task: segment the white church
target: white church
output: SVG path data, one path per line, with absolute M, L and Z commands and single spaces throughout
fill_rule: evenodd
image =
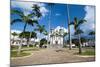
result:
M 59 26 L 58 25 L 55 29 L 51 29 L 50 36 L 49 34 L 50 38 L 50 43 L 49 47 L 52 48 L 62 48 L 64 43 L 64 36 L 63 38 L 64 34 L 64 33 L 68 33 L 68 30 L 66 28 Z

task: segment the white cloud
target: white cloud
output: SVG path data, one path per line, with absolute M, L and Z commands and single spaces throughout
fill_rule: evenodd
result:
M 11 7 L 16 8 L 21 8 L 26 15 L 30 13 L 32 10 L 33 3 L 34 4 L 38 4 L 36 5 L 40 6 L 40 11 L 44 17 L 48 12 L 49 12 L 46 8 L 44 3 L 31 2 L 23 2 L 25 1 L 21 2 L 15 1 L 11 1 Z
M 55 32 L 60 30 L 61 29 L 64 31 L 62 32 L 67 32 L 68 34 L 68 29 L 65 28 L 60 26 L 57 26 L 53 31 Z
M 80 28 L 85 32 L 87 32 L 95 29 L 95 7 L 93 6 L 85 6 L 84 10 L 85 10 L 86 13 L 84 19 L 88 21 L 87 22 L 82 24 L 82 26 Z
M 16 8 L 21 8 L 25 14 L 27 14 L 33 9 L 31 8 L 33 3 L 31 2 L 23 2 L 11 1 L 11 7 Z
M 44 17 L 48 12 L 49 12 L 43 5 L 40 9 L 40 11 Z

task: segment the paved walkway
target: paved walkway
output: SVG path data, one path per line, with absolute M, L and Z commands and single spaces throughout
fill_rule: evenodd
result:
M 67 49 L 63 49 L 59 50 L 55 49 L 43 49 L 38 51 L 34 51 L 31 53 L 33 54 L 27 57 L 15 58 L 11 58 L 11 65 L 15 65 L 13 66 L 18 65 L 31 65 L 35 64 L 33 65 L 40 64 L 46 64 L 59 63 L 63 63 L 78 62 L 83 62 L 94 61 L 95 59 L 95 57 L 87 57 L 89 56 L 83 57 L 84 56 L 75 55 L 76 51 L 78 52 L 78 50 L 76 49 L 71 50 Z

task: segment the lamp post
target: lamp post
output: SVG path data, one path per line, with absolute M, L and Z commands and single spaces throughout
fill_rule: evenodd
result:
M 70 27 L 70 18 L 69 11 L 69 7 L 67 3 L 67 10 L 68 22 L 68 31 L 69 35 L 68 33 L 69 37 L 69 48 L 71 51 L 72 48 L 72 44 L 71 46 L 72 43 L 71 38 Z

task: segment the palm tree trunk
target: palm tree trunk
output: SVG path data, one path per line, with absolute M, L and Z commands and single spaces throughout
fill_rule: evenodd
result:
M 61 38 L 61 33 L 60 36 L 60 49 L 62 44 L 61 40 L 62 36 Z
M 26 47 L 29 47 L 30 42 L 29 44 L 30 40 L 31 41 L 32 32 L 30 32 L 30 34 L 29 41 L 27 45 L 29 45 Z
M 35 37 L 33 41 L 34 41 L 33 48 L 35 44 Z
M 41 39 L 39 39 L 39 49 L 41 45 L 40 41 Z M 41 38 L 41 33 L 39 33 L 40 37 Z
M 79 38 L 79 54 L 83 53 L 82 52 L 82 46 L 81 41 L 80 34 L 78 34 Z
M 21 43 L 19 45 L 17 55 L 20 55 L 21 50 L 23 41 L 23 37 L 21 40 Z
M 71 50 L 72 49 L 72 45 L 70 44 L 72 44 L 70 31 L 70 20 L 69 11 L 69 7 L 67 3 L 67 8 L 68 20 L 68 26 L 69 38 L 69 49 Z
M 26 22 L 24 26 L 23 32 L 25 32 L 25 31 L 27 24 Z M 23 35 L 23 39 L 25 37 L 24 33 Z M 28 47 L 28 44 L 27 45 Z
M 17 55 L 20 55 L 21 50 L 23 41 L 24 36 L 23 38 L 22 36 L 21 40 L 21 44 L 19 45 Z M 27 22 L 24 26 L 24 29 L 23 31 L 24 33 L 27 25 Z
M 14 35 L 13 38 L 12 44 L 14 44 L 14 43 L 15 39 L 14 41 L 15 37 Z
M 61 47 L 59 48 L 62 48 L 62 43 L 63 45 L 62 38 L 62 34 L 60 40 L 61 38 Z
M 47 37 L 49 36 L 46 37 L 47 41 L 47 48 L 48 46 L 48 38 Z
M 23 32 L 25 32 L 25 31 L 27 24 L 28 23 L 25 23 Z
M 29 40 L 27 40 L 27 46 L 29 49 Z
M 63 37 L 63 48 L 64 46 L 64 35 Z

